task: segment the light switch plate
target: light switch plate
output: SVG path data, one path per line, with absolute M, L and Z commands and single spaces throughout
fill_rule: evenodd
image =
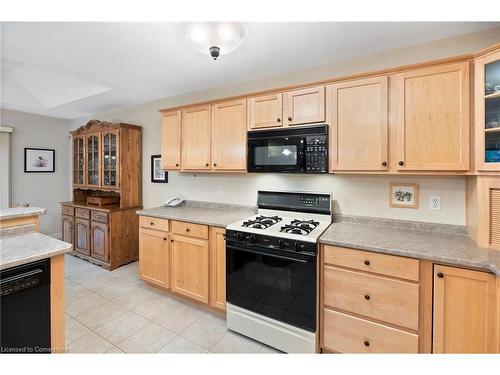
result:
M 429 209 L 434 210 L 440 210 L 441 208 L 441 197 L 439 196 L 430 196 L 429 201 Z

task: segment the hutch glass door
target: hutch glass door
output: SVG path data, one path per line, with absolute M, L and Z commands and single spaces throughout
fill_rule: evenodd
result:
M 100 139 L 99 134 L 92 134 L 87 136 L 87 186 L 94 186 L 99 187 L 100 183 L 99 168 L 99 162 L 100 164 L 99 155 Z
M 485 165 L 493 165 L 500 166 L 500 59 L 489 63 L 485 64 L 484 70 L 485 80 L 484 84 L 485 90 L 484 94 L 485 106 L 485 117 L 484 136 L 485 144 L 484 161 Z
M 118 158 L 118 133 L 115 131 L 111 132 L 103 132 L 103 187 L 115 188 L 118 187 L 118 178 L 117 174 Z
M 73 185 L 83 186 L 85 185 L 84 180 L 84 159 L 85 155 L 84 146 L 84 137 L 78 136 L 73 139 Z

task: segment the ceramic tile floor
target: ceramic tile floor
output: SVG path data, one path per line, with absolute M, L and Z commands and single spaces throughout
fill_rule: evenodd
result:
M 201 306 L 173 296 L 146 284 L 139 279 L 137 262 L 125 266 L 110 272 L 81 259 L 66 254 L 65 259 L 65 292 L 66 348 L 68 353 L 280 353 L 258 342 L 227 330 L 223 315 L 206 309 Z

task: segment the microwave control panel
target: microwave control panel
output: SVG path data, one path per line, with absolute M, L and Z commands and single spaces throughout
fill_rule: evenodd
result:
M 306 160 L 306 172 L 313 173 L 327 173 L 328 163 L 328 152 L 327 135 L 319 135 L 317 136 L 306 136 L 305 156 Z

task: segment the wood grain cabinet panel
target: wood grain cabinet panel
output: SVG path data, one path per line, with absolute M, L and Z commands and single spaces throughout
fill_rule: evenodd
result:
M 160 230 L 167 232 L 169 231 L 169 221 L 166 219 L 144 216 L 140 216 L 139 219 L 139 226 L 141 227 Z
M 208 239 L 209 235 L 209 227 L 205 225 L 197 224 L 188 222 L 178 221 L 171 221 L 171 227 L 172 233 L 177 234 L 204 239 Z
M 62 240 L 69 243 L 74 244 L 74 217 L 65 215 L 61 215 L 62 231 Z
M 175 170 L 180 169 L 181 157 L 181 110 L 176 110 L 163 113 L 162 126 L 162 149 L 161 153 L 162 157 L 162 168 L 168 170 Z
M 169 288 L 170 284 L 170 249 L 167 232 L 152 229 L 140 228 L 139 233 L 139 272 L 142 279 L 148 282 L 155 284 L 164 288 Z
M 74 250 L 78 252 L 86 255 L 90 255 L 90 221 L 86 219 L 79 218 L 75 218 L 75 241 Z
M 388 169 L 388 78 L 384 76 L 375 78 L 352 81 L 335 84 L 327 87 L 327 115 L 330 128 L 330 167 L 332 171 L 339 170 L 354 171 L 358 170 L 373 171 L 382 171 Z
M 223 310 L 226 310 L 226 266 L 225 229 L 215 227 L 211 227 L 210 232 L 210 306 Z
M 469 123 L 470 119 L 469 106 L 470 95 L 469 90 L 469 63 L 465 62 L 403 72 L 396 75 L 396 140 L 397 170 L 420 171 L 445 170 L 454 171 L 467 170 L 469 166 Z
M 336 352 L 347 353 L 418 353 L 418 340 L 419 338 L 417 334 L 407 332 L 353 316 L 336 311 L 324 309 L 324 321 L 323 346 Z
M 91 223 L 91 256 L 102 261 L 107 262 L 109 261 L 109 228 L 107 224 L 93 221 Z
M 211 169 L 211 141 L 210 108 L 209 104 L 208 105 L 185 108 L 182 111 L 181 133 L 182 131 L 181 164 L 182 170 L 207 170 Z
M 212 105 L 212 166 L 214 170 L 246 170 L 246 144 L 247 122 L 247 100 L 236 100 Z
M 357 314 L 414 330 L 418 330 L 419 285 L 415 284 L 357 272 L 326 266 L 324 270 L 324 302 L 326 306 Z
M 493 353 L 497 350 L 495 341 L 497 336 L 498 327 L 495 320 L 495 308 L 496 280 L 494 275 L 488 273 L 440 265 L 434 265 L 433 342 L 433 353 Z
M 284 123 L 282 117 L 282 93 L 277 93 L 250 98 L 248 100 L 248 128 L 249 130 L 265 128 L 282 127 Z
M 209 245 L 208 240 L 205 240 L 174 234 L 171 240 L 171 264 L 172 282 L 171 287 L 173 291 L 204 303 L 209 303 Z
M 285 92 L 283 95 L 283 104 L 284 120 L 287 125 L 293 125 L 323 122 L 325 122 L 325 86 L 318 86 L 316 87 L 307 88 Z

